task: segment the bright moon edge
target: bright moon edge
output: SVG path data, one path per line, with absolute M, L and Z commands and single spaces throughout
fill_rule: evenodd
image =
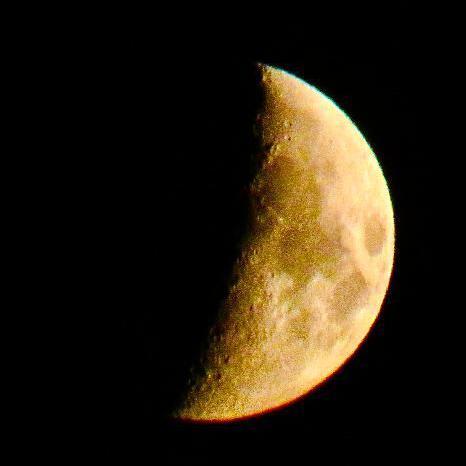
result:
M 242 253 L 235 266 L 236 282 L 231 288 L 220 313 L 219 323 L 212 329 L 208 349 L 201 363 L 203 370 L 194 378 L 182 404 L 174 413 L 175 418 L 196 422 L 229 422 L 263 414 L 292 403 L 306 395 L 330 377 L 350 358 L 365 339 L 377 317 L 389 283 L 394 257 L 394 216 L 387 185 L 376 157 L 358 129 L 333 101 L 312 86 L 282 70 L 259 64 L 266 103 L 258 117 L 263 150 L 259 155 L 261 166 L 250 188 L 252 219 L 251 230 L 243 242 Z

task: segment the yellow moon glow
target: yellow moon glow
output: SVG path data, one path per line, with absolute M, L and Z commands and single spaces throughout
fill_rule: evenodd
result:
M 349 358 L 366 336 L 378 313 L 388 286 L 394 256 L 394 223 L 391 201 L 383 174 L 371 149 L 349 118 L 330 100 L 314 88 L 288 73 L 268 66 L 259 65 L 265 101 L 257 120 L 262 149 L 257 155 L 259 168 L 250 187 L 251 218 L 249 231 L 243 242 L 241 255 L 235 265 L 234 280 L 220 312 L 219 322 L 211 332 L 209 345 L 202 361 L 203 372 L 194 378 L 183 402 L 174 415 L 179 418 L 197 421 L 227 421 L 261 413 L 288 403 L 303 395 L 330 376 Z

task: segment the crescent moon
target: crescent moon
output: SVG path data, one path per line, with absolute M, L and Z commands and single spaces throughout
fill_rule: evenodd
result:
M 303 81 L 281 70 L 259 64 L 264 104 L 257 118 L 257 129 L 262 149 L 256 156 L 258 170 L 249 188 L 251 221 L 233 272 L 233 283 L 220 311 L 218 322 L 210 332 L 209 344 L 201 363 L 202 370 L 193 379 L 183 401 L 174 413 L 174 417 L 196 421 L 227 421 L 260 414 L 289 403 L 304 395 L 329 377 L 351 356 L 367 335 L 379 312 L 389 283 L 394 253 L 394 217 L 388 189 L 381 169 L 371 149 L 351 120 L 326 96 Z

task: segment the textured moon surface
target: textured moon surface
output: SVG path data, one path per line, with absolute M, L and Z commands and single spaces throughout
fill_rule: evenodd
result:
M 257 131 L 262 149 L 256 154 L 258 169 L 249 188 L 251 221 L 232 274 L 232 284 L 219 313 L 218 323 L 211 329 L 208 346 L 200 364 L 202 370 L 194 375 L 182 403 L 174 413 L 175 417 L 197 421 L 226 421 L 262 413 L 289 403 L 308 392 L 335 372 L 354 352 L 368 333 L 378 314 L 389 283 L 394 253 L 394 221 L 391 201 L 383 174 L 371 149 L 351 120 L 327 97 L 303 81 L 279 69 L 259 65 L 264 102 L 257 119 Z

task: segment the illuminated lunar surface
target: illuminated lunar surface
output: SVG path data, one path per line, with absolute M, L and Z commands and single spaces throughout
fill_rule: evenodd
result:
M 394 226 L 392 206 L 384 176 L 371 149 L 349 118 L 328 98 L 311 86 L 284 71 L 261 65 L 260 70 L 265 101 L 257 120 L 262 149 L 257 155 L 259 168 L 250 187 L 251 225 L 242 245 L 242 252 L 234 267 L 232 285 L 219 314 L 219 320 L 211 332 L 207 350 L 201 362 L 202 370 L 194 377 L 183 402 L 175 412 L 175 417 L 197 421 L 227 421 L 261 413 L 288 403 L 305 394 L 328 377 L 344 363 L 366 336 L 380 309 L 390 279 L 394 250 Z

